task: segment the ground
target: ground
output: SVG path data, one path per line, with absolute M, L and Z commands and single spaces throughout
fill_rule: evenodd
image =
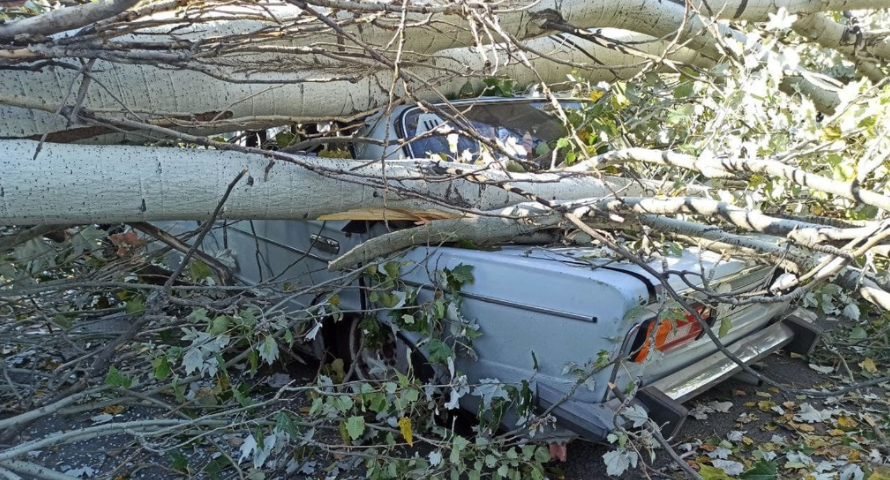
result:
M 672 442 L 682 456 L 708 480 L 732 478 L 763 463 L 776 465 L 783 478 L 843 479 L 847 480 L 888 478 L 889 468 L 879 465 L 886 460 L 888 446 L 883 431 L 888 413 L 888 390 L 879 386 L 850 393 L 839 398 L 819 399 L 784 392 L 776 388 L 731 379 L 688 404 L 691 414 L 678 437 Z M 29 461 L 82 478 L 125 478 L 170 479 L 207 477 L 190 466 L 205 464 L 221 450 L 237 460 L 244 438 L 222 430 L 208 439 L 216 448 L 203 445 L 183 445 L 176 456 L 152 452 L 152 438 L 144 439 L 140 449 L 126 436 L 105 437 L 62 445 L 48 445 L 28 454 Z M 809 360 L 790 357 L 782 353 L 772 355 L 761 363 L 764 374 L 786 386 L 797 388 L 836 388 L 844 384 L 844 364 L 833 365 L 830 355 L 823 351 Z M 96 426 L 108 422 L 125 422 L 162 417 L 163 410 L 151 406 L 129 407 L 121 412 L 108 405 L 103 408 L 87 408 L 66 416 L 54 415 L 33 425 L 20 440 L 26 442 L 56 431 Z M 607 477 L 602 457 L 610 447 L 576 440 L 568 447 L 568 462 L 551 464 L 551 478 L 577 480 Z M 316 373 L 317 364 L 308 363 L 285 372 L 270 373 L 260 380 L 273 389 L 289 381 L 306 382 Z M 656 452 L 657 459 L 649 473 L 636 468 L 622 475 L 622 479 L 651 478 L 656 471 L 677 478 L 683 477 L 662 452 Z M 320 478 L 326 460 L 319 458 L 311 467 L 317 475 L 308 476 L 294 472 L 286 478 Z M 835 331 L 849 328 L 843 321 L 822 318 L 820 323 Z M 305 406 L 306 399 L 295 398 L 288 407 L 295 411 Z M 356 472 L 340 472 L 345 477 L 362 475 Z M 862 367 L 848 359 L 858 373 Z M 820 373 L 830 368 L 833 374 Z

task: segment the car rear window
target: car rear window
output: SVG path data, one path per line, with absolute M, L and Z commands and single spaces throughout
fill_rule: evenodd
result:
M 403 140 L 407 141 L 407 152 L 410 158 L 440 157 L 444 160 L 467 162 L 488 161 L 511 155 L 520 159 L 532 160 L 546 150 L 541 145 L 551 145 L 568 134 L 566 127 L 556 114 L 554 106 L 547 100 L 535 101 L 485 101 L 469 104 L 455 104 L 452 108 L 441 107 L 457 121 L 448 120 L 445 116 L 416 107 L 407 110 L 402 114 L 400 126 Z M 565 109 L 578 109 L 580 104 L 576 101 L 563 101 L 560 106 Z M 473 130 L 478 135 L 491 141 L 488 147 L 468 133 Z

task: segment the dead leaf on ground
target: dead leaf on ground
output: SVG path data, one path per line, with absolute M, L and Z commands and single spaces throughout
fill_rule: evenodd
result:
M 869 373 L 877 373 L 878 369 L 873 359 L 869 357 L 865 357 L 863 361 L 858 364 L 862 369 Z

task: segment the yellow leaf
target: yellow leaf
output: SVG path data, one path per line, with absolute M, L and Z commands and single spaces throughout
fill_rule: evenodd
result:
M 775 443 L 771 442 L 765 442 L 758 447 L 762 450 L 769 452 L 781 450 L 779 449 L 783 448 L 779 445 Z
M 600 90 L 594 89 L 595 90 L 591 90 L 589 97 L 591 101 L 596 101 L 603 97 L 604 93 L 604 92 Z
M 864 370 L 870 373 L 874 373 L 877 372 L 877 367 L 873 359 L 866 357 L 863 361 L 858 364 Z
M 106 407 L 102 409 L 102 413 L 112 414 L 113 415 L 119 414 L 123 412 L 125 408 L 123 405 L 112 405 Z
M 402 417 L 398 420 L 398 424 L 402 435 L 408 444 L 413 447 L 413 438 L 412 423 L 410 419 L 406 417 Z
M 890 467 L 881 465 L 883 466 L 875 466 L 873 470 L 872 469 L 872 473 L 868 478 L 868 480 L 890 480 Z
M 811 433 L 815 431 L 815 427 L 811 425 L 803 423 L 798 423 L 791 421 L 793 422 L 788 422 L 789 426 L 797 430 L 802 432 Z
M 854 429 L 858 426 L 858 422 L 852 418 L 847 416 L 840 416 L 837 421 L 837 426 L 843 429 L 848 430 Z
M 833 429 L 828 432 L 830 436 L 834 437 L 838 437 L 845 436 L 846 434 L 843 430 L 839 429 Z

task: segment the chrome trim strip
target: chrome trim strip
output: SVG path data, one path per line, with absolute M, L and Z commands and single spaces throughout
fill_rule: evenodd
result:
M 591 323 L 597 323 L 598 317 L 588 316 L 541 307 L 526 304 L 511 302 L 504 300 L 483 295 L 464 292 L 460 292 L 460 296 L 488 303 L 522 309 L 538 313 L 546 314 Z M 408 285 L 428 290 L 435 290 L 434 287 L 428 284 L 421 284 L 410 282 L 403 282 Z
M 597 323 L 597 317 L 589 316 L 556 310 L 525 304 L 511 302 L 487 296 L 462 292 L 460 293 L 463 297 L 475 299 L 486 302 L 500 305 L 513 307 L 540 313 L 593 323 Z
M 685 402 L 742 370 L 740 366 L 720 352 L 716 352 L 692 365 L 650 384 L 671 398 L 679 402 Z M 794 337 L 794 331 L 782 322 L 777 322 L 728 346 L 727 349 L 746 364 L 754 362 L 778 350 L 790 342 Z
M 229 225 L 227 228 L 250 237 L 255 238 L 298 254 L 306 256 L 325 263 L 326 264 L 330 262 L 330 258 L 325 258 L 312 253 L 301 250 L 296 248 L 268 238 L 248 232 L 239 228 Z
M 333 239 L 316 233 L 314 233 L 309 236 L 311 242 L 310 245 L 317 246 L 321 250 L 331 254 L 336 255 L 339 253 L 340 245 L 339 241 Z
M 752 275 L 761 271 L 765 272 L 771 268 L 771 267 L 760 265 L 755 265 L 746 267 L 739 271 L 711 281 L 712 284 L 717 283 L 733 282 L 742 277 Z M 739 285 L 737 288 L 742 289 L 750 286 L 755 283 L 763 281 L 767 278 L 762 276 L 761 276 L 743 285 Z M 686 295 L 697 291 L 693 288 L 688 286 L 680 290 L 676 290 L 676 293 L 680 295 Z

